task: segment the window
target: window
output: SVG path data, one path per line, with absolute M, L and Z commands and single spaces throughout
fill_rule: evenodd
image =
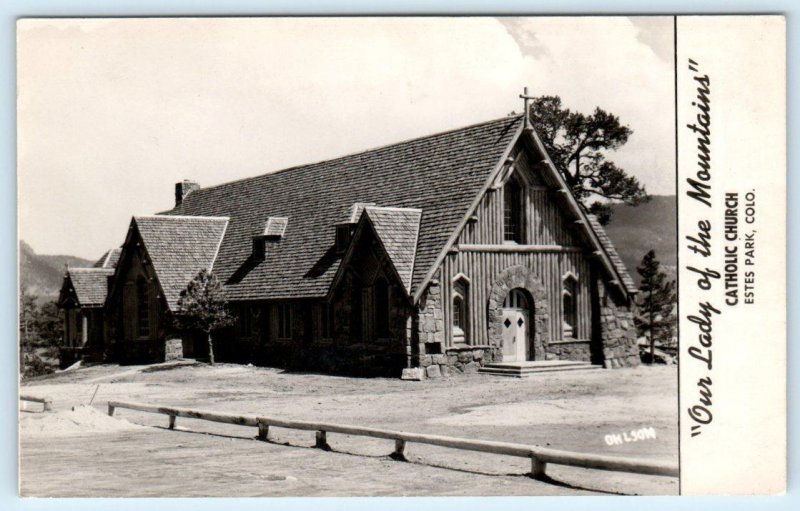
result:
M 563 324 L 563 336 L 573 338 L 577 337 L 577 279 L 572 275 L 568 275 L 563 279 L 562 302 Z
M 137 282 L 137 286 L 136 290 L 137 294 L 137 335 L 141 338 L 150 338 L 150 332 L 149 299 L 149 294 L 147 284 L 144 278 L 140 278 Z
M 334 329 L 333 324 L 334 313 L 332 304 L 327 302 L 320 305 L 320 321 L 321 337 L 324 339 L 329 339 L 333 338 Z
M 452 339 L 454 344 L 463 344 L 468 343 L 468 291 L 469 281 L 463 276 L 456 279 L 453 284 L 452 299 Z
M 524 220 L 523 207 L 523 198 L 522 187 L 517 179 L 512 176 L 505 185 L 504 190 L 504 240 L 517 243 L 523 243 Z
M 528 299 L 524 291 L 518 288 L 515 288 L 510 291 L 504 300 L 503 307 L 506 308 L 521 309 L 526 310 L 529 308 L 528 303 Z
M 291 339 L 291 308 L 290 304 L 282 303 L 278 305 L 278 339 Z
M 382 278 L 376 282 L 374 290 L 374 304 L 376 332 L 378 337 L 385 338 L 390 336 L 390 285 Z

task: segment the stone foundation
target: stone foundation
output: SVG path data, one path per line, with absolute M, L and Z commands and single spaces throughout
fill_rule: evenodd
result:
M 453 376 L 461 374 L 469 374 L 474 373 L 485 364 L 501 360 L 502 356 L 500 349 L 496 347 L 485 345 L 479 346 L 456 346 L 446 348 L 444 353 L 430 354 L 424 354 L 414 358 L 415 366 L 419 368 L 424 378 L 433 378 Z M 408 371 L 409 379 L 417 379 L 417 371 Z
M 632 306 L 615 301 L 611 293 L 606 292 L 605 296 L 601 296 L 600 319 L 600 332 L 602 344 L 603 361 L 604 367 L 609 368 L 632 367 L 640 364 L 640 359 L 636 336 L 636 330 L 633 318 Z
M 587 340 L 577 340 L 573 341 L 565 341 L 554 343 L 550 343 L 546 348 L 546 360 L 569 360 L 590 362 L 592 358 L 591 349 L 591 342 Z

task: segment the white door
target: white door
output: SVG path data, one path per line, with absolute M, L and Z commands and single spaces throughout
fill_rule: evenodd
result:
M 527 360 L 528 325 L 529 319 L 527 301 L 521 291 L 515 289 L 510 292 L 504 303 L 502 322 L 503 358 L 503 362 L 518 362 Z

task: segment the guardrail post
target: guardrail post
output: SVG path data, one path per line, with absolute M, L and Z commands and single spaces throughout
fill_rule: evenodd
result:
M 262 422 L 258 422 L 258 439 L 262 441 L 267 441 L 268 439 L 269 429 L 269 425 Z
M 401 439 L 395 439 L 395 450 L 390 455 L 391 458 L 397 461 L 407 461 L 405 454 L 406 445 L 406 441 Z
M 174 430 L 176 421 L 176 416 L 174 415 L 169 415 L 169 424 L 168 428 L 171 430 Z
M 201 410 L 165 407 L 133 402 L 108 401 L 108 414 L 113 417 L 116 407 L 170 416 L 171 427 L 176 417 L 182 417 L 258 428 L 258 437 L 266 440 L 270 426 L 316 432 L 315 448 L 332 450 L 327 441 L 327 430 L 337 434 L 363 436 L 395 441 L 395 450 L 389 455 L 395 459 L 405 459 L 405 448 L 408 442 L 412 442 L 451 448 L 529 458 L 531 462 L 530 477 L 548 480 L 545 471 L 548 463 L 594 469 L 677 477 L 679 472 L 677 464 L 652 460 L 614 457 L 594 454 L 564 451 L 531 445 L 413 433 L 339 424 L 237 415 Z M 43 398 L 20 395 L 20 399 L 41 402 Z
M 531 458 L 532 462 L 532 466 L 531 470 L 530 477 L 536 479 L 540 479 L 544 477 L 546 468 L 546 463 L 540 460 L 533 456 Z
M 316 440 L 315 447 L 320 449 L 327 450 L 331 450 L 331 447 L 328 445 L 327 440 L 326 431 L 316 431 Z
M 46 412 L 52 411 L 52 401 L 48 399 L 45 399 L 43 402 L 43 411 Z

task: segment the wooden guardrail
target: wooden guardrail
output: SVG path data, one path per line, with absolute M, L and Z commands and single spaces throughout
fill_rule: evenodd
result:
M 52 410 L 52 398 L 48 397 L 40 397 L 23 394 L 20 394 L 20 401 L 37 402 L 43 404 L 43 411 L 47 412 Z
M 531 445 L 405 432 L 321 422 L 282 419 L 262 416 L 229 414 L 225 413 L 154 405 L 132 402 L 108 401 L 108 414 L 112 416 L 117 408 L 122 408 L 165 415 L 169 416 L 169 428 L 173 430 L 177 416 L 229 424 L 257 427 L 259 440 L 267 440 L 270 426 L 316 432 L 316 447 L 328 450 L 327 433 L 332 433 L 395 440 L 395 450 L 391 455 L 394 459 L 405 460 L 405 449 L 408 442 L 527 458 L 531 459 L 532 464 L 531 477 L 540 478 L 544 476 L 547 463 L 594 469 L 673 477 L 678 477 L 678 464 L 659 461 L 572 452 Z

